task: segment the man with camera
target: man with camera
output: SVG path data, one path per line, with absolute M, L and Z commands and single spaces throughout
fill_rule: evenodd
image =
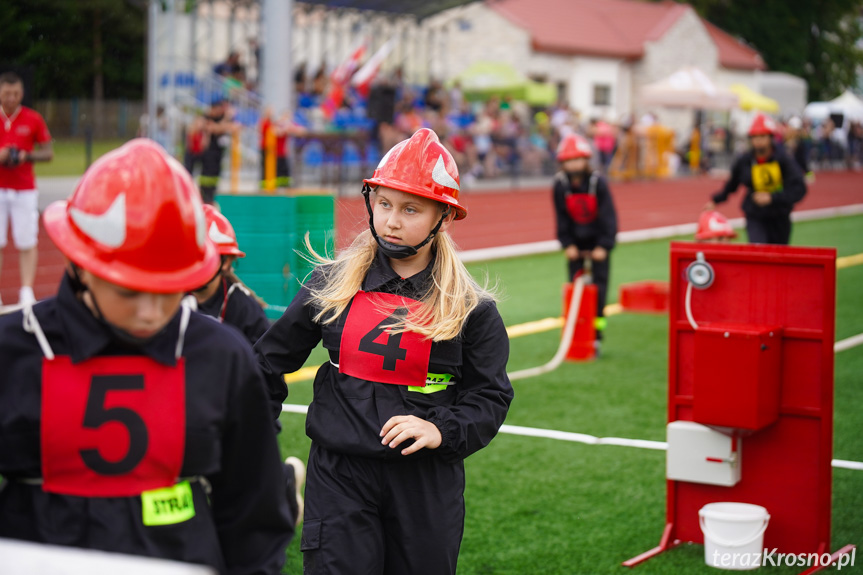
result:
M 49 161 L 54 157 L 50 134 L 44 121 L 39 113 L 21 104 L 24 93 L 22 80 L 16 73 L 7 72 L 0 75 L 0 250 L 5 247 L 7 240 L 7 225 L 11 221 L 13 241 L 19 253 L 21 287 L 19 294 L 19 303 L 27 305 L 36 302 L 33 290 L 37 263 L 38 211 L 38 195 L 32 163 L 38 161 Z M 0 267 L 2 267 L 2 250 L 0 252 Z

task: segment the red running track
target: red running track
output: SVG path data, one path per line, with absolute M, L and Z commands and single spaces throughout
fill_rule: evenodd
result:
M 454 238 L 461 249 L 466 250 L 551 240 L 555 238 L 551 197 L 551 179 L 546 187 L 533 188 L 468 191 L 461 198 L 469 211 L 468 219 L 455 224 L 451 229 Z M 627 231 L 695 222 L 709 195 L 721 187 L 723 181 L 704 176 L 669 181 L 619 182 L 611 185 L 618 212 L 620 231 Z M 807 196 L 797 207 L 798 211 L 858 204 L 863 204 L 863 172 L 819 172 Z M 55 294 L 63 267 L 63 257 L 41 228 L 39 246 L 39 265 L 34 291 L 38 299 Z M 361 197 L 338 199 L 336 210 L 337 245 L 343 247 L 368 225 L 368 217 Z M 0 274 L 0 296 L 6 304 L 17 302 L 18 258 L 10 240 L 3 252 L 3 262 Z M 737 192 L 720 210 L 729 217 L 741 217 L 739 205 L 742 192 Z

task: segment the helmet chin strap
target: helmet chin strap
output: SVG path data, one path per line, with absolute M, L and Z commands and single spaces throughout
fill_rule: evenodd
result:
M 370 230 L 380 249 L 387 256 L 394 259 L 404 259 L 416 255 L 420 249 L 433 239 L 438 232 L 444 220 L 450 213 L 451 207 L 447 206 L 436 226 L 431 231 L 427 238 L 416 246 L 399 245 L 389 242 L 379 237 L 374 228 L 374 221 L 373 210 L 371 206 L 369 197 L 372 190 L 368 184 L 364 184 L 362 192 L 369 215 L 369 224 Z

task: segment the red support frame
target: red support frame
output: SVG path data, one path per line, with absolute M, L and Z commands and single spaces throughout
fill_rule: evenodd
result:
M 682 542 L 704 543 L 697 514 L 704 504 L 720 501 L 734 501 L 764 506 L 771 515 L 763 546 L 784 553 L 806 553 L 830 549 L 833 422 L 833 348 L 835 333 L 835 249 L 741 244 L 710 244 L 675 242 L 671 244 L 670 267 L 669 356 L 668 421 L 693 421 L 695 336 L 685 310 L 686 268 L 701 252 L 716 274 L 713 284 L 704 290 L 692 289 L 691 312 L 697 325 L 737 324 L 782 327 L 781 380 L 778 421 L 758 431 L 736 432 L 742 440 L 741 481 L 731 487 L 667 480 L 666 527 L 659 546 L 623 563 L 630 567 Z

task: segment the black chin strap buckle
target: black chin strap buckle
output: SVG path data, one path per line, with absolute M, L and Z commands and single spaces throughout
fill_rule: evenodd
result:
M 453 209 L 448 205 L 438 222 L 425 240 L 415 246 L 409 246 L 397 245 L 387 241 L 379 237 L 375 230 L 373 210 L 370 203 L 370 197 L 371 187 L 365 182 L 362 191 L 369 216 L 369 227 L 372 234 L 382 252 L 389 257 L 395 259 L 402 259 L 416 255 L 420 249 L 433 239 L 438 232 L 443 222 Z

